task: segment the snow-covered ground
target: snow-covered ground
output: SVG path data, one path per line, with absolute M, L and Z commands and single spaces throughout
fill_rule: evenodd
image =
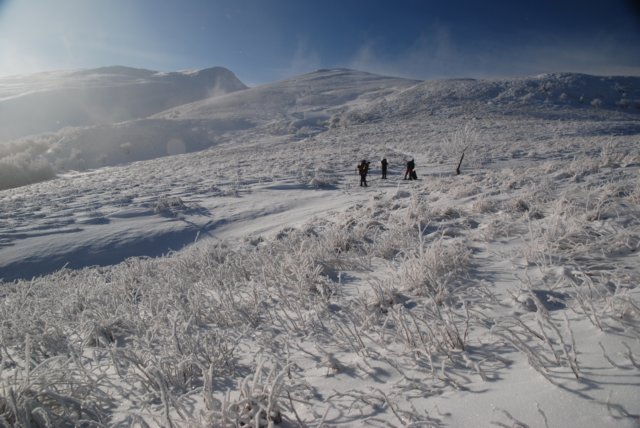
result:
M 103 127 L 103 140 L 127 138 L 135 148 L 138 134 L 154 122 L 182 141 L 214 135 L 216 142 L 134 163 L 115 158 L 102 168 L 83 170 L 57 169 L 57 178 L 0 192 L 0 354 L 0 426 L 423 426 L 640 427 L 640 299 L 638 294 L 640 231 L 639 80 L 561 74 L 498 82 L 468 81 L 413 82 L 344 70 L 325 70 L 176 107 L 152 117 Z M 355 166 L 362 159 L 372 160 L 369 188 L 359 187 Z M 404 162 L 415 157 L 419 181 L 403 181 Z M 389 180 L 380 180 L 379 161 L 384 156 L 390 161 Z M 96 135 L 90 126 L 59 131 L 68 135 Z M 463 150 L 462 174 L 454 174 Z
M 203 149 L 211 145 L 211 141 L 204 139 L 194 142 L 192 127 L 167 127 L 158 121 L 143 119 L 168 108 L 203 99 L 218 96 L 247 88 L 229 70 L 217 67 L 202 70 L 165 73 L 122 67 L 105 67 L 97 69 L 70 71 L 46 72 L 28 76 L 0 77 L 0 190 L 53 178 L 58 173 L 71 170 L 81 170 Z

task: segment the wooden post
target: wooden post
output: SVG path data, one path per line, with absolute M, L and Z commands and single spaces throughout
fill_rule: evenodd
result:
M 464 158 L 465 151 L 463 150 L 462 154 L 457 167 L 456 170 L 457 175 L 460 175 L 460 169 L 462 162 Z M 465 149 L 466 151 L 466 148 Z

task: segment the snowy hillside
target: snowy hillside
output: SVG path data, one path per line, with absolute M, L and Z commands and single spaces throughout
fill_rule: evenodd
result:
M 57 132 L 34 136 L 0 147 L 0 163 L 7 166 L 0 171 L 0 188 L 6 188 L 50 178 L 56 173 L 72 170 L 84 170 L 195 151 L 238 138 L 253 131 L 281 135 L 296 134 L 304 136 L 325 128 L 334 111 L 343 111 L 354 103 L 371 100 L 417 83 L 413 81 L 379 76 L 347 70 L 327 70 L 273 84 L 269 84 L 222 96 L 221 88 L 229 92 L 242 87 L 238 81 L 236 85 L 220 78 L 215 92 L 212 87 L 205 101 L 182 105 L 146 119 L 79 127 L 69 127 Z M 139 95 L 132 91 L 135 103 L 159 110 L 169 107 L 166 103 L 157 103 L 154 96 Z M 177 82 L 175 90 L 188 92 L 182 73 L 157 77 Z M 107 81 L 132 78 L 140 79 L 139 75 L 148 76 L 141 70 L 128 70 L 127 78 L 111 76 Z M 218 68 L 199 72 L 196 76 L 219 75 Z M 158 83 L 153 80 L 140 86 L 144 91 Z M 100 82 L 101 78 L 88 74 Z
M 156 116 L 173 119 L 199 119 L 203 120 L 218 119 L 241 119 L 255 126 L 264 125 L 271 125 L 270 129 L 285 133 L 312 131 L 316 128 L 324 129 L 333 115 L 347 110 L 355 105 L 365 104 L 396 93 L 419 83 L 418 81 L 388 77 L 345 69 L 319 70 L 319 71 L 279 82 L 262 85 L 234 95 L 201 101 L 172 109 Z
M 463 115 L 468 118 L 516 115 L 532 118 L 590 121 L 606 118 L 611 126 L 604 133 L 636 133 L 639 128 L 640 101 L 639 78 L 625 77 L 601 77 L 563 73 L 499 81 L 461 79 L 422 82 L 381 76 L 345 69 L 323 70 L 283 81 L 247 89 L 228 71 L 217 68 L 189 74 L 175 73 L 160 75 L 142 70 L 111 68 L 79 73 L 80 84 L 91 88 L 95 96 L 106 90 L 110 95 L 93 102 L 66 94 L 72 101 L 70 109 L 53 109 L 72 118 L 61 122 L 69 125 L 74 121 L 104 122 L 96 125 L 65 128 L 56 132 L 37 135 L 0 146 L 0 188 L 7 188 L 47 179 L 66 171 L 91 169 L 201 150 L 215 145 L 260 135 L 285 136 L 304 138 L 323 132 L 332 127 L 389 120 L 440 120 Z M 43 77 L 34 96 L 51 93 Z M 190 103 L 182 103 L 188 97 L 203 98 L 202 86 L 212 96 Z M 115 115 L 144 118 L 114 123 Z M 23 89 L 19 98 L 30 99 Z M 5 92 L 11 94 L 11 85 L 6 85 Z M 167 109 L 169 101 L 177 106 Z M 84 103 L 92 106 L 83 110 Z M 28 121 L 41 124 L 46 121 Z
M 154 140 L 166 134 L 177 154 L 83 171 L 67 171 L 47 181 L 0 191 L 0 349 L 0 426 L 305 427 L 638 427 L 640 422 L 640 262 L 640 131 L 637 104 L 619 105 L 619 84 L 629 99 L 638 100 L 638 80 L 561 74 L 491 82 L 467 80 L 416 82 L 342 70 L 328 70 L 179 106 L 137 121 L 64 130 L 57 151 L 73 140 L 76 160 L 82 159 L 81 140 L 92 148 L 92 136 L 130 153 L 142 146 L 151 154 Z M 360 187 L 354 165 L 362 159 L 372 160 L 368 187 Z M 419 181 L 403 181 L 405 161 L 415 158 Z M 380 180 L 379 160 L 384 156 L 390 161 L 389 179 Z M 546 95 L 539 89 L 548 79 L 558 85 Z M 454 174 L 464 149 L 460 175 Z M 580 92 L 591 102 L 574 101 Z M 591 105 L 597 93 L 602 104 Z
M 543 116 L 547 118 L 557 117 L 557 119 L 599 117 L 604 109 L 609 116 L 613 115 L 619 118 L 635 120 L 640 112 L 640 77 L 604 77 L 570 73 L 554 73 L 525 78 L 502 80 L 455 79 L 426 81 L 405 91 L 383 99 L 362 111 L 363 115 L 371 117 L 396 117 L 413 116 L 426 114 L 440 116 L 465 114 Z
M 0 189 L 18 186 L 49 179 L 61 172 L 76 169 L 85 169 L 184 152 L 186 143 L 171 136 L 189 134 L 186 130 L 167 130 L 165 126 L 158 130 L 155 124 L 129 136 L 137 142 L 145 138 L 134 147 L 129 139 L 113 141 L 119 130 L 131 126 L 119 123 L 145 117 L 174 106 L 247 88 L 228 70 L 220 67 L 188 72 L 165 73 L 122 67 L 106 67 L 98 69 L 69 72 L 49 72 L 24 77 L 20 76 L 0 78 Z M 193 150 L 208 147 L 207 142 L 198 142 Z M 161 135 L 162 147 L 151 139 L 158 137 L 154 130 Z M 105 127 L 111 136 L 105 137 Z
M 38 133 L 56 131 L 65 127 L 112 123 L 145 117 L 168 108 L 216 95 L 223 94 L 247 88 L 229 70 L 219 67 L 191 72 L 164 73 L 124 67 L 106 67 L 89 70 L 42 73 L 30 76 L 0 77 L 0 143 Z

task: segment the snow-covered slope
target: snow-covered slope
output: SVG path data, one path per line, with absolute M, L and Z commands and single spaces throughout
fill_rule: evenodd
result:
M 247 88 L 230 70 L 220 67 L 190 72 L 165 73 L 117 66 L 78 71 L 42 73 L 23 77 L 18 76 L 0 78 L 0 143 L 29 135 L 59 130 L 64 127 L 112 123 L 144 117 L 172 107 L 216 95 L 227 93 Z
M 500 80 L 455 79 L 426 81 L 397 94 L 392 95 L 362 109 L 361 114 L 366 117 L 378 118 L 427 115 L 445 116 L 450 114 L 515 115 L 573 118 L 600 117 L 604 114 L 621 118 L 636 117 L 640 112 L 640 77 L 605 77 L 571 73 L 552 73 L 532 77 Z
M 343 111 L 353 104 L 366 102 L 413 85 L 415 81 L 385 77 L 348 70 L 324 70 L 281 82 L 221 95 L 244 86 L 223 79 L 224 74 L 217 69 L 205 70 L 192 75 L 172 74 L 159 76 L 143 70 L 126 70 L 125 76 L 103 72 L 97 78 L 95 73 L 85 72 L 80 75 L 97 85 L 123 81 L 121 89 L 128 92 L 131 85 L 143 91 L 164 85 L 185 97 L 191 92 L 186 85 L 192 78 L 198 83 L 208 76 L 215 84 L 209 88 L 209 97 L 199 102 L 185 104 L 148 118 L 115 123 L 105 119 L 98 125 L 66 128 L 56 132 L 29 137 L 0 147 L 0 163 L 7 165 L 0 173 L 0 188 L 12 187 L 52 177 L 56 172 L 90 169 L 200 150 L 256 132 L 280 135 L 307 135 L 327 128 L 332 114 Z M 134 106 L 140 104 L 148 111 L 152 107 L 158 111 L 169 107 L 168 103 L 157 102 L 154 93 L 142 94 L 131 91 Z M 97 118 L 107 118 L 114 115 L 96 114 Z M 129 103 L 123 102 L 124 110 L 130 109 Z M 84 114 L 94 111 L 92 105 Z M 111 83 L 106 91 L 114 91 Z M 131 79 L 143 82 L 132 84 Z M 168 86 L 167 80 L 177 84 Z M 113 73 L 121 71 L 118 67 Z
M 534 77 L 491 81 L 487 80 L 459 79 L 423 82 L 382 76 L 345 69 L 322 70 L 282 81 L 246 89 L 228 70 L 217 68 L 190 73 L 159 74 L 149 71 L 114 67 L 83 72 L 42 74 L 36 79 L 33 91 L 26 90 L 28 82 L 0 82 L 4 97 L 0 103 L 10 114 L 1 116 L 10 125 L 45 128 L 76 124 L 93 125 L 68 127 L 52 133 L 36 135 L 0 146 L 0 163 L 4 165 L 0 178 L 0 189 L 50 178 L 59 172 L 91 169 L 201 150 L 211 146 L 261 135 L 285 136 L 304 138 L 324 132 L 334 127 L 395 120 L 440 120 L 463 115 L 468 118 L 516 115 L 546 119 L 598 120 L 605 118 L 611 126 L 605 132 L 632 133 L 637 131 L 640 111 L 640 77 L 602 77 L 565 73 L 547 74 Z M 61 108 L 51 108 L 51 104 L 59 101 L 58 96 L 66 99 Z M 24 103 L 35 113 L 26 116 L 19 103 Z M 44 96 L 41 107 L 33 109 L 33 101 Z M 41 120 L 34 120 L 38 114 L 51 115 Z M 136 119 L 113 123 L 119 119 L 132 119 Z M 15 120 L 19 116 L 30 120 Z
M 301 137 L 327 130 L 333 113 L 347 110 L 349 106 L 362 104 L 411 86 L 418 82 L 341 69 L 337 70 L 324 70 L 276 83 L 264 85 L 175 107 L 146 119 L 110 125 L 66 130 L 49 137 L 57 140 L 47 155 L 48 159 L 64 169 L 83 169 L 147 159 L 173 154 L 191 152 L 225 142 L 240 139 L 256 133 L 274 135 L 289 135 Z
M 176 119 L 236 119 L 241 118 L 256 125 L 272 124 L 274 128 L 289 132 L 304 128 L 325 127 L 333 114 L 345 110 L 354 105 L 371 102 L 380 98 L 390 95 L 419 83 L 412 80 L 388 77 L 346 69 L 321 70 L 275 83 L 262 85 L 234 95 L 196 102 L 161 113 L 157 117 Z
M 0 384 L 0 426 L 338 427 L 491 427 L 637 427 L 640 415 L 640 262 L 640 170 L 638 114 L 632 107 L 523 102 L 509 92 L 510 83 L 464 81 L 418 83 L 375 77 L 358 89 L 354 72 L 331 70 L 294 78 L 278 91 L 256 88 L 166 111 L 156 117 L 70 132 L 102 132 L 101 143 L 130 141 L 118 149 L 132 151 L 165 133 L 180 141 L 197 141 L 218 125 L 227 127 L 214 145 L 202 151 L 61 174 L 46 182 L 0 191 L 0 279 Z M 372 160 L 368 187 L 359 187 L 355 166 L 360 159 Z M 402 180 L 407 158 L 415 158 L 419 181 Z M 292 127 L 292 121 L 315 113 L 329 119 Z M 390 163 L 389 178 L 381 181 L 378 160 L 384 155 Z M 467 148 L 459 176 L 454 173 L 463 149 Z

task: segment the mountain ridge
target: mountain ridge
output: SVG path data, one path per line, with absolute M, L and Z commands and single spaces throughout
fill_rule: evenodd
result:
M 248 88 L 229 70 L 222 67 L 214 67 L 194 72 L 161 73 L 148 70 L 119 66 L 112 66 L 94 69 L 47 73 L 17 78 L 0 78 L 0 143 L 31 135 L 46 132 L 54 132 L 66 126 L 87 126 L 143 118 L 171 107 L 216 95 Z
M 299 140 L 337 128 L 389 121 L 404 126 L 413 121 L 426 122 L 456 118 L 475 118 L 534 117 L 548 121 L 563 119 L 595 121 L 582 132 L 635 133 L 640 112 L 640 77 L 593 76 L 575 73 L 549 73 L 535 76 L 504 79 L 446 79 L 422 81 L 381 75 L 343 68 L 324 69 L 248 88 L 230 70 L 220 67 L 166 73 L 120 66 L 113 66 L 76 72 L 75 88 L 60 92 L 75 108 L 65 109 L 48 102 L 48 108 L 59 110 L 51 130 L 33 129 L 34 133 L 0 146 L 0 161 L 5 167 L 4 179 L 12 184 L 0 183 L 0 188 L 12 187 L 54 177 L 57 172 L 90 169 L 203 150 L 216 145 L 250 138 L 271 136 Z M 0 80 L 0 114 L 11 102 L 1 95 L 8 94 L 16 80 Z M 13 116 L 23 116 L 42 127 L 42 121 L 36 120 L 39 112 L 28 103 Z M 46 89 L 69 73 L 38 74 L 42 86 Z M 83 87 L 100 96 L 96 104 L 71 95 L 81 93 Z M 18 98 L 34 101 L 42 92 L 28 92 L 23 87 Z M 123 105 L 123 110 L 112 116 L 103 113 L 111 107 Z M 173 88 L 175 97 L 168 106 L 165 97 L 167 88 Z M 0 115 L 0 122 L 8 123 L 10 115 Z M 599 130 L 593 123 L 605 123 L 604 130 Z M 47 110 L 47 105 L 40 105 L 42 112 Z

